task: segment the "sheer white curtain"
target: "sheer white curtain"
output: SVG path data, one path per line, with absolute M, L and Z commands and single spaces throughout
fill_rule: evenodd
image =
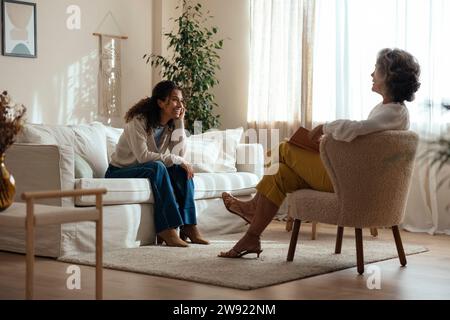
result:
M 416 100 L 408 105 L 411 117 L 411 129 L 419 133 L 421 137 L 426 139 L 449 131 L 450 113 L 445 113 L 441 107 L 441 102 L 450 98 L 450 87 L 448 79 L 450 72 L 450 42 L 448 38 L 450 31 L 450 0 L 316 0 L 315 39 L 313 77 L 313 108 L 312 116 L 314 124 L 341 118 L 358 119 L 366 118 L 371 109 L 381 100 L 379 96 L 371 92 L 372 81 L 370 75 L 374 68 L 376 56 L 379 50 L 386 47 L 395 47 L 407 50 L 417 57 L 422 68 L 421 87 Z M 443 173 L 439 175 L 423 161 L 417 161 L 403 227 L 412 231 L 450 234 L 450 214 L 447 207 L 450 203 L 450 188 L 437 189 L 437 185 Z M 427 147 L 424 142 L 420 148 L 420 153 L 426 152 Z
M 249 127 L 256 129 L 279 129 L 280 139 L 291 135 L 300 124 L 308 125 L 311 121 L 311 112 L 307 113 L 311 108 L 311 95 L 310 88 L 311 76 L 312 42 L 314 10 L 314 0 L 251 0 L 251 46 L 248 115 L 247 115 Z

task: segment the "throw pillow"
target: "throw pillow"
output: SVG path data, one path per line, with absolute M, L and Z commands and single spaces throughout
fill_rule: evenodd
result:
M 88 162 L 94 173 L 94 178 L 103 178 L 109 164 L 107 156 L 106 135 L 105 128 L 103 124 L 96 122 L 93 123 L 69 126 L 73 131 L 75 138 L 74 149 L 76 153 L 78 153 Z
M 218 146 L 219 152 L 218 157 L 216 161 L 212 171 L 208 172 L 224 173 L 237 172 L 236 163 L 236 150 L 241 140 L 244 129 L 242 127 L 235 129 L 230 129 L 223 131 L 209 131 L 199 135 L 194 135 L 189 138 L 195 141 L 209 141 L 213 140 Z
M 17 137 L 16 141 L 19 143 L 42 144 L 45 145 L 68 145 L 73 146 L 74 142 L 74 136 L 73 132 L 69 127 L 65 126 L 52 126 L 37 124 L 31 124 L 27 123 L 24 127 L 22 131 Z
M 27 124 L 24 129 L 23 133 L 18 137 L 17 142 L 22 143 L 44 144 L 64 146 L 65 145 L 72 146 L 75 152 L 82 156 L 93 170 L 95 178 L 103 178 L 108 166 L 107 150 L 106 143 L 106 135 L 104 125 L 97 122 L 91 124 L 73 125 L 64 126 L 58 125 L 45 125 Z
M 75 177 L 76 179 L 87 178 L 93 178 L 94 174 L 92 169 L 89 165 L 86 160 L 77 153 L 75 153 L 75 164 Z
M 187 138 L 186 143 L 186 153 L 184 158 L 192 165 L 195 173 L 210 173 L 214 172 L 216 163 L 218 159 L 221 148 L 221 146 L 216 140 L 212 139 L 206 139 L 196 136 L 192 136 Z
M 125 129 L 119 128 L 115 128 L 107 126 L 105 126 L 106 136 L 107 142 L 107 146 L 108 162 L 112 161 L 111 160 L 111 156 L 115 151 L 116 146 L 124 130 Z

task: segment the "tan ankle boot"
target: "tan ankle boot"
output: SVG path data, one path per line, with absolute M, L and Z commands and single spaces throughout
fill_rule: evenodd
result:
M 165 242 L 167 246 L 174 247 L 188 247 L 189 245 L 179 237 L 175 229 L 167 229 L 157 234 L 157 243 L 159 244 L 163 244 L 161 243 Z
M 210 241 L 205 240 L 201 235 L 196 225 L 184 225 L 180 230 L 180 236 L 182 240 L 186 240 L 188 238 L 190 239 L 192 243 L 199 244 L 208 245 Z

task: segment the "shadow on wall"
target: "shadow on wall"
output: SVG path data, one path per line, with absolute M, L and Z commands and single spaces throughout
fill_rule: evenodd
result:
M 34 88 L 33 103 L 28 116 L 28 121 L 34 123 L 72 124 L 89 123 L 97 120 L 98 108 L 98 77 L 99 63 L 98 52 L 94 50 L 91 53 L 71 63 L 67 64 L 64 70 L 58 71 L 54 74 L 50 83 L 41 83 Z M 54 93 L 53 97 L 46 99 L 40 95 L 40 92 L 50 92 Z M 54 113 L 49 115 L 43 116 L 49 110 Z M 50 102 L 51 107 L 45 105 Z M 49 91 L 48 86 L 52 86 Z
M 97 113 L 98 98 L 98 55 L 97 51 L 92 51 L 90 54 L 71 64 L 64 73 L 61 74 L 55 84 L 59 85 L 59 101 L 55 104 L 60 106 L 61 112 L 58 121 L 59 123 L 76 124 L 90 122 L 94 121 Z

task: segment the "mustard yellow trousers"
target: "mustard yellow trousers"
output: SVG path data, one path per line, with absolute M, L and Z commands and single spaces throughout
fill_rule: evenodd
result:
M 279 167 L 277 172 L 272 175 L 265 175 L 255 189 L 276 205 L 280 207 L 287 194 L 300 189 L 311 189 L 324 192 L 334 192 L 332 184 L 318 153 L 308 151 L 297 147 L 284 141 L 279 147 Z

